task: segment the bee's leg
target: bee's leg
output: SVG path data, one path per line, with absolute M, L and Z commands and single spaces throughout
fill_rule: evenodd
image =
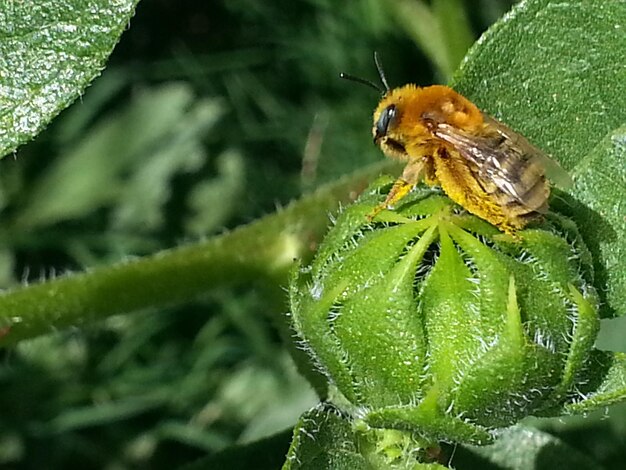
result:
M 419 181 L 425 163 L 424 159 L 420 158 L 410 162 L 406 166 L 402 174 L 394 183 L 384 202 L 375 207 L 373 211 L 367 216 L 368 220 L 371 220 L 382 211 L 386 209 L 393 209 L 397 202 L 404 198 Z

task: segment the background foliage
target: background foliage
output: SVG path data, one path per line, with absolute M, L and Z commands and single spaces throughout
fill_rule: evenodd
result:
M 434 1 L 430 2 L 359 0 L 346 6 L 330 0 L 224 1 L 150 1 L 141 4 L 104 72 L 77 103 L 61 114 L 37 139 L 0 162 L 0 285 L 6 288 L 153 252 L 249 222 L 327 181 L 382 158 L 370 140 L 370 114 L 378 98 L 368 89 L 336 79 L 340 70 L 374 78 L 372 50 L 380 51 L 391 84 L 446 82 L 470 43 L 509 8 L 511 1 Z M 28 468 L 174 468 L 208 455 L 215 466 L 232 466 L 249 452 L 259 468 L 277 468 L 287 451 L 289 433 L 268 437 L 294 425 L 300 414 L 318 401 L 314 393 L 296 371 L 268 315 L 285 310 L 283 294 L 258 286 L 222 289 L 184 306 L 117 317 L 95 326 L 50 334 L 2 352 L 0 367 L 0 464 Z M 626 436 L 624 408 L 611 411 L 611 418 L 570 419 L 565 422 L 540 421 L 538 425 L 608 466 L 623 460 Z M 604 344 L 624 350 L 624 325 L 603 333 Z M 460 451 L 458 458 L 478 467 L 480 458 Z M 264 437 L 263 445 L 244 446 Z M 406 15 L 417 8 L 420 15 Z

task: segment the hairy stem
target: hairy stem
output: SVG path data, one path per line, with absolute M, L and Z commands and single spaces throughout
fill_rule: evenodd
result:
M 202 294 L 219 285 L 263 279 L 283 280 L 294 260 L 309 257 L 328 226 L 328 213 L 334 210 L 340 202 L 352 199 L 380 172 L 390 168 L 389 162 L 368 167 L 362 171 L 326 186 L 277 212 L 254 222 L 208 240 L 163 251 L 150 256 L 9 290 L 0 295 L 0 345 L 9 345 L 23 339 L 71 325 L 78 325 L 102 319 L 112 315 L 175 304 Z

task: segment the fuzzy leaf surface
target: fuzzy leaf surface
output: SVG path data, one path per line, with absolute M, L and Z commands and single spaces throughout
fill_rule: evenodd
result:
M 13 151 L 21 144 L 31 139 L 43 129 L 53 117 L 75 100 L 100 72 L 133 13 L 138 0 L 48 0 L 44 2 L 4 1 L 0 10 L 0 156 Z
M 623 61 L 623 52 L 626 48 L 626 3 L 619 0 L 596 1 L 586 0 L 559 2 L 552 0 L 530 0 L 521 3 L 488 31 L 471 49 L 455 78 L 454 87 L 478 104 L 480 108 L 507 124 L 528 138 L 558 161 L 574 176 L 575 184 L 565 201 L 553 200 L 554 207 L 574 218 L 594 256 L 596 266 L 596 284 L 607 307 L 603 316 L 626 314 L 626 148 L 625 139 L 626 109 L 626 68 Z

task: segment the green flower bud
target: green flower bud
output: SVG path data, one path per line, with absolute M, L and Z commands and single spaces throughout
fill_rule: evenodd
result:
M 383 200 L 382 189 L 389 190 L 390 178 L 375 183 L 358 202 L 342 211 L 320 248 L 311 266 L 293 273 L 290 294 L 294 329 L 320 370 L 326 375 L 332 388 L 330 400 L 363 428 L 410 430 L 433 442 L 440 440 L 481 444 L 491 441 L 494 430 L 512 424 L 529 415 L 556 415 L 567 404 L 575 401 L 590 380 L 586 374 L 599 324 L 591 258 L 572 221 L 553 213 L 512 237 L 462 210 L 435 189 L 418 188 L 395 211 L 384 211 L 371 223 L 366 216 Z

